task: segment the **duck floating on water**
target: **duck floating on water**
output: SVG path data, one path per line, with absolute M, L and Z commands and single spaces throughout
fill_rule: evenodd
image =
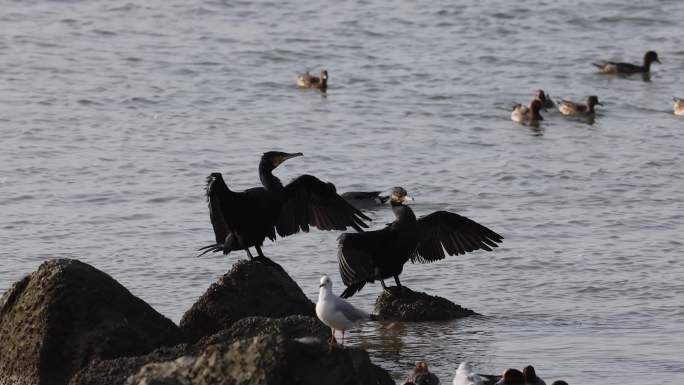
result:
M 368 209 L 376 207 L 383 206 L 389 201 L 389 195 L 384 195 L 382 191 L 372 191 L 368 192 L 346 192 L 341 194 L 342 199 L 343 198 L 353 206 L 358 209 Z
M 517 369 L 509 368 L 504 371 L 500 380 L 495 385 L 525 385 L 525 379 L 523 373 Z
M 655 51 L 647 51 L 643 58 L 643 64 L 641 65 L 620 62 L 600 61 L 601 62 L 591 63 L 598 68 L 600 74 L 625 74 L 625 75 L 641 73 L 649 73 L 651 64 L 655 62 L 657 63 L 661 63 L 657 54 Z
M 426 362 L 421 361 L 416 363 L 413 371 L 407 378 L 403 385 L 440 385 L 440 381 L 438 377 L 433 373 L 428 370 L 428 366 Z
M 539 99 L 542 103 L 542 108 L 547 109 L 551 109 L 555 108 L 555 104 L 548 93 L 546 93 L 541 89 L 535 91 L 534 99 Z
M 546 385 L 546 383 L 540 378 L 536 375 L 536 372 L 533 366 L 529 365 L 524 368 L 523 369 L 523 374 L 525 381 L 525 385 Z
M 675 115 L 684 116 L 684 99 L 683 99 L 675 97 L 673 99 L 674 103 L 673 112 Z
M 595 112 L 595 106 L 598 105 L 604 106 L 599 100 L 597 96 L 592 95 L 586 98 L 586 105 L 584 104 L 575 103 L 570 101 L 562 100 L 558 105 L 559 112 L 564 115 L 573 116 L 582 116 L 593 115 Z
M 311 225 L 321 230 L 344 230 L 351 227 L 358 231 L 368 226 L 364 221 L 370 219 L 339 196 L 331 183 L 326 183 L 311 175 L 303 175 L 284 186 L 278 178 L 273 175 L 272 171 L 285 161 L 303 155 L 302 153 L 290 153 L 270 151 L 262 155 L 259 165 L 259 176 L 263 187 L 250 188 L 242 192 L 236 192 L 229 189 L 220 173 L 212 173 L 207 179 L 206 194 L 208 202 L 210 218 L 214 232 L 216 243 L 201 248 L 202 253 L 222 251 L 225 255 L 234 250 L 245 250 L 249 258 L 253 258 L 248 248 L 254 247 L 260 257 L 265 258 L 261 248 L 266 237 L 275 241 L 276 233 L 282 237 L 294 234 L 300 231 L 308 232 Z
M 529 106 L 525 106 L 521 104 L 516 105 L 511 113 L 511 120 L 518 123 L 534 123 L 543 120 L 543 118 L 540 113 L 543 103 L 540 99 L 535 98 L 530 102 Z
M 297 85 L 302 88 L 307 88 L 318 89 L 322 92 L 327 91 L 328 74 L 327 70 L 322 70 L 319 77 L 314 76 L 309 74 L 309 72 L 304 73 L 297 76 Z
M 403 187 L 394 187 L 390 197 L 390 204 L 397 219 L 382 229 L 360 233 L 343 233 L 338 240 L 338 263 L 343 282 L 347 287 L 340 296 L 347 299 L 358 292 L 367 284 L 379 280 L 384 290 L 388 290 L 383 280 L 393 276 L 397 286 L 401 287 L 399 277 L 406 262 L 430 263 L 445 258 L 444 249 L 448 255 L 463 254 L 481 249 L 491 252 L 503 240 L 502 236 L 466 217 L 446 211 L 438 211 L 417 219 L 414 213 L 405 203 L 412 200 Z

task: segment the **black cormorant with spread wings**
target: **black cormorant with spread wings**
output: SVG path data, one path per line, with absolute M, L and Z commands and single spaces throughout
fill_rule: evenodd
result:
M 433 262 L 445 258 L 445 250 L 448 255 L 462 254 L 480 249 L 491 251 L 503 240 L 502 236 L 464 216 L 445 211 L 438 211 L 417 219 L 411 209 L 403 203 L 412 200 L 403 188 L 395 186 L 392 190 L 390 201 L 396 220 L 380 230 L 357 233 L 344 233 L 339 237 L 338 250 L 338 263 L 343 282 L 347 287 L 340 297 L 346 298 L 350 297 L 362 289 L 366 283 L 381 282 L 383 289 L 387 289 L 383 280 L 394 276 L 397 286 L 401 287 L 399 277 L 406 261 L 425 263 Z
M 286 160 L 303 155 L 302 153 L 288 153 L 271 151 L 263 154 L 259 166 L 259 174 L 263 187 L 252 188 L 241 192 L 236 192 L 229 189 L 220 173 L 212 173 L 207 179 L 206 192 L 211 222 L 214 230 L 216 242 L 200 249 L 204 253 L 221 251 L 225 254 L 235 250 L 245 250 L 249 258 L 253 258 L 248 248 L 254 247 L 260 257 L 264 257 L 261 247 L 266 237 L 274 241 L 277 234 L 283 237 L 294 234 L 300 231 L 308 232 L 311 225 L 322 230 L 346 230 L 348 226 L 360 231 L 368 226 L 364 221 L 370 219 L 339 196 L 332 183 L 326 183 L 311 175 L 302 175 L 285 186 L 272 174 L 273 170 Z

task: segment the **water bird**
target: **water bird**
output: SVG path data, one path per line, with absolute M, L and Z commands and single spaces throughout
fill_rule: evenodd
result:
M 647 51 L 643 58 L 643 65 L 640 65 L 628 63 L 604 61 L 600 61 L 592 64 L 599 68 L 599 73 L 604 74 L 625 74 L 625 75 L 641 73 L 649 73 L 652 62 L 661 63 L 656 52 L 654 51 Z
M 483 381 L 481 377 L 473 371 L 472 367 L 470 363 L 465 361 L 460 363 L 453 381 L 453 385 L 483 385 Z
M 324 93 L 327 89 L 328 74 L 327 70 L 322 70 L 320 73 L 320 77 L 310 75 L 308 71 L 303 74 L 299 74 L 297 77 L 297 85 L 302 88 L 309 88 L 318 89 Z
M 675 97 L 673 99 L 674 103 L 673 112 L 675 115 L 684 116 L 684 99 L 683 99 Z
M 385 205 L 389 200 L 389 195 L 385 195 L 382 191 L 375 191 L 365 192 L 356 191 L 352 192 L 346 192 L 341 194 L 342 199 L 343 198 L 353 206 L 358 209 L 368 209 L 376 207 Z
M 212 173 L 207 179 L 206 194 L 208 202 L 210 218 L 214 231 L 216 243 L 201 248 L 202 253 L 222 251 L 225 255 L 234 250 L 245 250 L 249 258 L 253 258 L 248 248 L 255 247 L 259 257 L 264 257 L 261 247 L 266 237 L 273 241 L 276 237 L 276 233 L 282 237 L 291 235 L 300 231 L 308 232 L 311 225 L 321 230 L 346 230 L 348 226 L 358 231 L 369 226 L 364 221 L 370 219 L 339 196 L 332 183 L 326 183 L 311 175 L 301 175 L 285 186 L 271 172 L 286 160 L 302 156 L 302 153 L 290 153 L 270 151 L 262 155 L 259 165 L 259 176 L 263 187 L 250 188 L 242 192 L 235 192 L 229 189 L 220 173 Z
M 529 365 L 524 368 L 522 372 L 525 380 L 525 385 L 546 385 L 546 383 L 540 378 L 536 375 L 536 372 L 533 366 Z
M 529 106 L 525 106 L 521 104 L 515 105 L 513 110 L 511 113 L 511 120 L 512 120 L 518 123 L 525 123 L 529 122 L 532 123 L 541 121 L 544 118 L 540 115 L 540 111 L 542 107 L 542 101 L 536 98 L 535 98 L 530 102 Z
M 539 99 L 542 103 L 542 108 L 547 109 L 551 109 L 555 107 L 555 104 L 548 93 L 546 93 L 541 89 L 539 89 L 535 91 L 534 97 L 535 99 Z
M 342 345 L 344 342 L 345 332 L 357 326 L 366 321 L 375 320 L 373 315 L 358 309 L 345 300 L 335 295 L 332 290 L 332 281 L 326 274 L 320 278 L 318 301 L 315 308 L 317 317 L 326 325 L 330 327 L 332 332 L 330 343 L 336 342 L 335 337 L 336 330 L 342 331 Z
M 558 109 L 561 114 L 571 116 L 582 116 L 593 115 L 595 112 L 595 106 L 598 105 L 604 106 L 599 100 L 597 96 L 593 95 L 586 98 L 586 105 L 563 100 L 558 104 Z
M 440 381 L 436 375 L 428 370 L 428 366 L 426 362 L 421 361 L 417 362 L 413 370 L 409 375 L 405 381 L 403 385 L 439 385 Z
M 445 211 L 437 211 L 417 219 L 413 212 L 405 203 L 412 200 L 403 187 L 394 187 L 391 192 L 390 203 L 396 219 L 383 229 L 361 233 L 343 233 L 338 239 L 338 263 L 343 282 L 347 287 L 340 296 L 347 299 L 362 289 L 366 283 L 372 283 L 379 280 L 384 290 L 388 290 L 383 280 L 393 276 L 397 287 L 401 287 L 399 277 L 406 261 L 425 263 L 445 259 L 444 248 L 448 255 L 462 254 L 480 249 L 491 251 L 503 240 L 502 236 L 464 216 Z
M 495 385 L 525 385 L 525 380 L 524 376 L 522 372 L 513 368 L 511 368 L 504 371 L 502 377 Z

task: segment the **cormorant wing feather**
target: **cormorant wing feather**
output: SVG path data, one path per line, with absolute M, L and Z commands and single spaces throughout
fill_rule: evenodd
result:
M 311 175 L 302 175 L 294 180 L 284 187 L 284 201 L 276 225 L 278 235 L 287 236 L 301 231 L 308 232 L 311 225 L 323 230 L 345 230 L 348 226 L 360 231 L 369 226 L 363 221 L 371 219 L 350 204 L 337 194 L 334 185 L 326 183 Z
M 490 251 L 503 241 L 503 237 L 490 229 L 466 217 L 446 211 L 438 211 L 417 219 L 419 241 L 415 253 L 411 258 L 412 262 L 428 263 L 445 258 L 444 249 L 449 255 L 462 254 L 480 249 Z
M 380 230 L 358 233 L 344 233 L 338 239 L 338 264 L 343 283 L 348 286 L 374 280 L 375 253 L 388 243 L 386 237 L 389 235 L 389 228 L 387 227 Z
M 215 235 L 216 243 L 219 245 L 223 245 L 226 237 L 230 231 L 224 215 L 227 211 L 228 200 L 230 199 L 228 196 L 228 189 L 222 177 L 221 173 L 213 173 L 207 177 L 206 193 L 208 204 L 210 218 Z

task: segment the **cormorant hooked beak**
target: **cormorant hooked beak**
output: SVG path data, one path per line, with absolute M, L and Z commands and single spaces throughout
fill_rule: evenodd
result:
M 285 153 L 277 158 L 275 160 L 275 164 L 276 168 L 278 166 L 287 160 L 291 159 L 296 157 L 303 156 L 303 153 L 299 152 L 297 153 Z

